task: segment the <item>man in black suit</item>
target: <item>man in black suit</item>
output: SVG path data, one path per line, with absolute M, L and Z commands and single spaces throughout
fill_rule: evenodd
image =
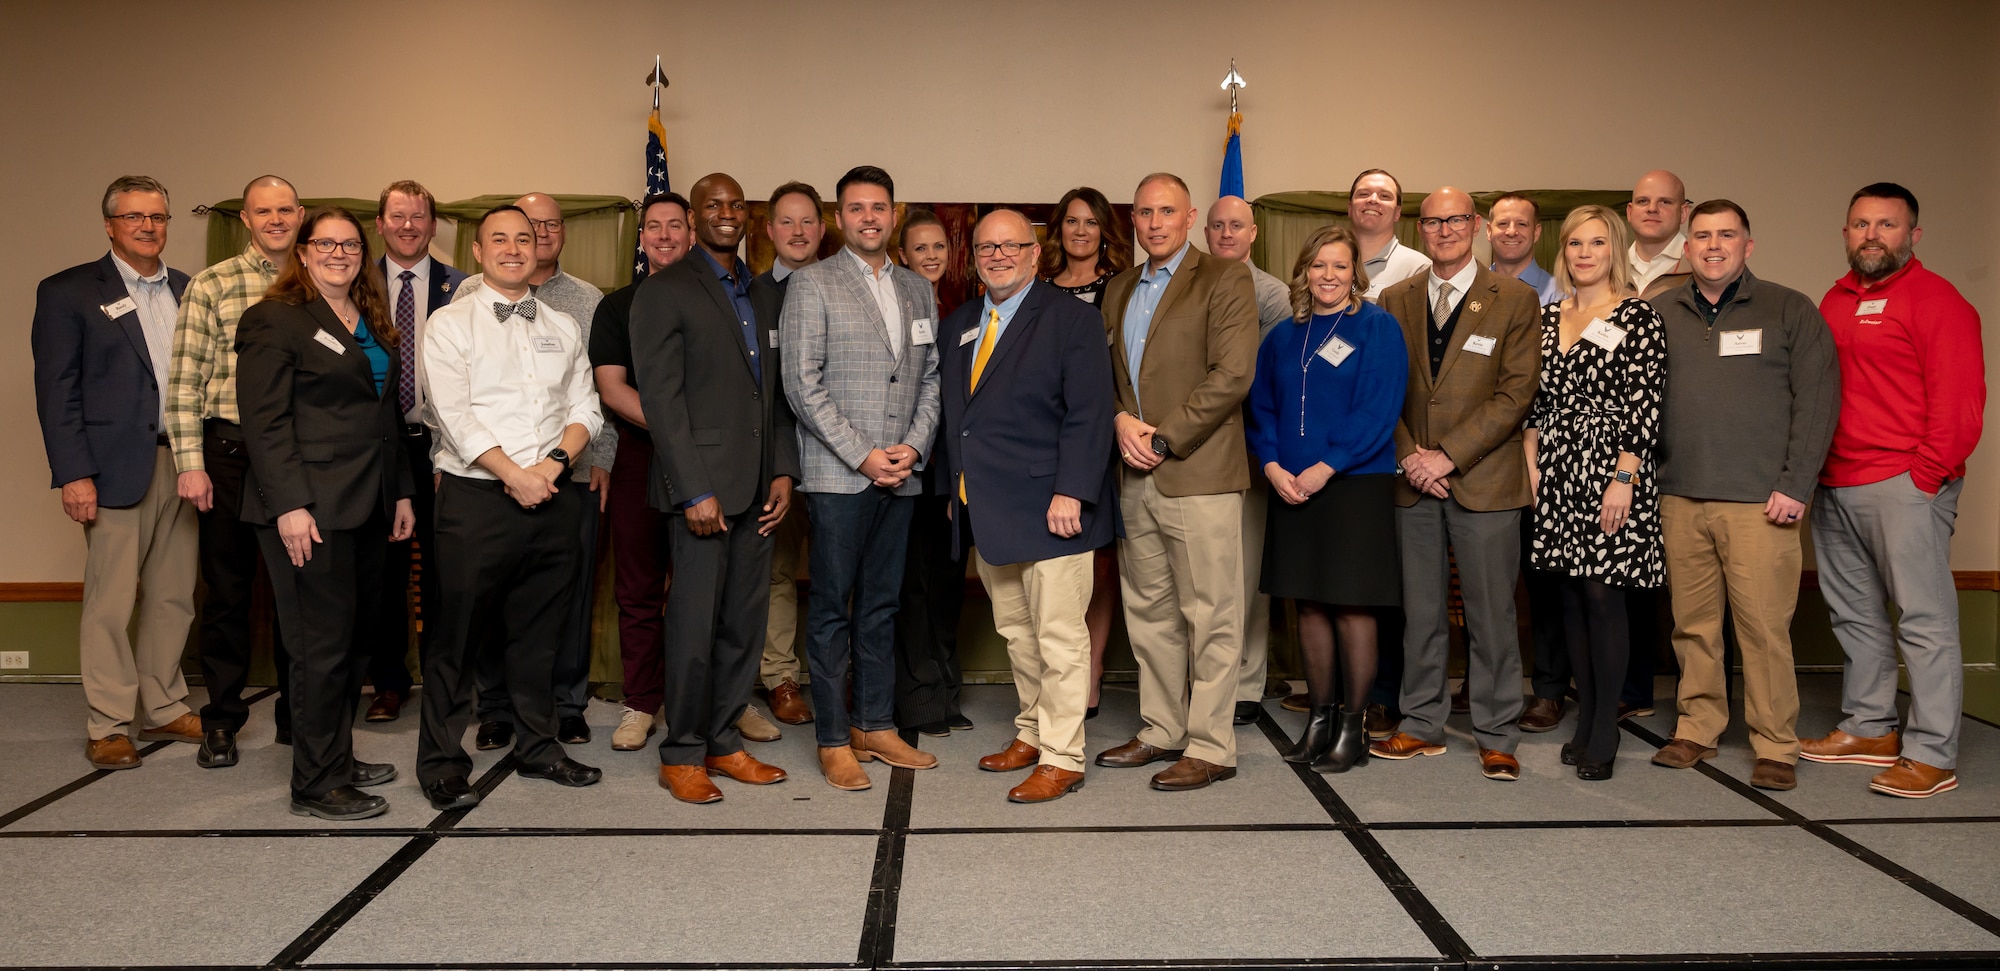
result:
M 631 314 L 633 370 L 654 445 L 654 476 L 648 488 L 655 507 L 668 514 L 672 562 L 676 571 L 666 610 L 666 731 L 660 745 L 660 784 L 682 802 L 709 803 L 723 796 L 707 776 L 718 773 L 747 784 L 779 783 L 787 774 L 746 754 L 738 725 L 763 651 L 772 532 L 786 515 L 800 470 L 793 416 L 781 391 L 777 340 L 780 298 L 774 287 L 753 284 L 750 267 L 736 255 L 749 215 L 739 183 L 720 172 L 699 180 L 689 194 L 698 245 L 691 256 L 648 278 L 636 295 Z
M 99 769 L 137 768 L 141 760 L 130 738 L 136 720 L 140 739 L 201 740 L 200 721 L 185 705 L 187 690 L 179 665 L 192 620 L 199 531 L 194 507 L 180 499 L 162 409 L 178 303 L 189 277 L 162 264 L 170 216 L 167 189 L 151 178 L 127 175 L 112 182 L 102 198 L 102 212 L 112 251 L 99 260 L 69 268 L 40 282 L 31 333 L 37 405 L 54 487 L 60 488 L 64 512 L 83 527 L 87 549 L 79 649 L 88 714 L 86 758 Z
M 966 518 L 975 544 L 976 567 L 993 603 L 996 628 L 1006 639 L 1020 703 L 1017 737 L 1003 750 L 980 760 L 981 769 L 1006 772 L 1039 763 L 1033 775 L 1009 792 L 1010 801 L 1028 803 L 1054 800 L 1083 785 L 1084 717 L 1089 688 L 1089 639 L 1083 615 L 1091 596 L 1093 551 L 1113 541 L 1117 511 L 1112 461 L 1116 404 L 1101 315 L 1094 307 L 1033 281 L 1040 253 L 1030 221 L 1014 210 L 998 210 L 982 218 L 972 234 L 976 269 L 987 290 L 984 301 L 965 303 L 947 319 L 940 333 L 950 349 L 940 353 L 943 419 L 940 488 L 952 496 L 951 516 Z
M 418 571 L 420 609 L 435 609 L 437 594 L 435 570 L 418 564 L 414 549 L 429 557 L 435 548 L 431 451 L 433 438 L 423 421 L 424 393 L 420 376 L 422 325 L 428 315 L 448 303 L 465 274 L 430 255 L 429 248 L 436 234 L 435 200 L 430 191 L 416 181 L 397 181 L 382 190 L 375 225 L 385 244 L 385 256 L 376 263 L 386 285 L 384 293 L 398 337 L 399 372 L 391 376 L 398 399 L 401 441 L 418 488 L 413 498 L 417 524 L 411 541 L 390 543 L 379 621 L 367 673 L 375 693 L 365 717 L 368 722 L 395 721 L 411 689 L 412 681 L 406 658 L 411 630 L 407 594 L 412 567 Z M 419 630 L 420 659 L 428 639 L 428 624 Z

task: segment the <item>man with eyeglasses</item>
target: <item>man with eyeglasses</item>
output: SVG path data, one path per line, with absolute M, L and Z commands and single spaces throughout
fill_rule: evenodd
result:
M 1634 233 L 1628 255 L 1633 270 L 1634 286 L 1643 298 L 1649 300 L 1668 291 L 1689 286 L 1694 272 L 1684 254 L 1686 240 L 1684 225 L 1692 206 L 1681 178 L 1666 170 L 1654 170 L 1643 175 L 1634 187 L 1632 200 L 1627 204 L 1627 221 Z
M 31 335 L 37 405 L 49 466 L 66 514 L 83 527 L 87 547 L 78 654 L 86 702 L 86 760 L 99 769 L 137 768 L 141 760 L 132 740 L 136 721 L 139 739 L 200 740 L 200 719 L 189 711 L 180 660 L 194 615 L 193 592 L 197 558 L 196 512 L 176 493 L 175 469 L 165 433 L 163 402 L 178 301 L 188 284 L 188 276 L 163 264 L 170 215 L 167 188 L 147 176 L 124 176 L 110 183 L 100 205 L 111 250 L 103 258 L 53 274 L 38 285 Z
M 1370 286 L 1363 298 L 1376 302 L 1387 287 L 1420 273 L 1432 262 L 1421 253 L 1401 244 L 1395 234 L 1401 215 L 1401 184 L 1386 170 L 1375 168 L 1361 172 L 1351 184 L 1348 213 L 1361 253 L 1365 254 L 1364 267 Z
M 1410 354 L 1409 388 L 1394 437 L 1404 480 L 1397 484 L 1397 519 L 1406 616 L 1401 700 L 1403 719 L 1396 733 L 1370 744 L 1370 755 L 1393 760 L 1444 754 L 1448 698 L 1448 612 L 1452 561 L 1459 569 L 1467 635 L 1468 693 L 1482 776 L 1507 782 L 1519 778 L 1517 717 L 1522 713 L 1521 670 L 1514 605 L 1519 563 L 1521 509 L 1531 502 L 1520 428 L 1539 384 L 1540 352 L 1539 298 L 1528 285 L 1476 264 L 1471 244 L 1482 223 L 1468 194 L 1447 186 L 1428 195 L 1421 204 L 1419 224 L 1431 262 L 1428 272 L 1384 290 L 1380 304 L 1399 320 Z
M 202 733 L 198 764 L 206 768 L 234 766 L 238 759 L 236 739 L 249 713 L 243 699 L 252 659 L 251 600 L 260 553 L 254 528 L 240 518 L 248 462 L 236 398 L 236 329 L 243 312 L 262 298 L 290 257 L 304 215 L 293 186 L 278 176 L 265 174 L 245 186 L 240 218 L 251 237 L 242 252 L 195 275 L 184 294 L 177 319 L 165 419 L 178 471 L 177 493 L 199 510 L 200 568 L 206 592 L 201 608 L 201 667 L 209 700 L 201 710 Z M 284 695 L 291 667 L 274 624 L 271 633 L 279 696 L 274 710 L 279 744 L 291 743 L 290 711 Z
M 364 718 L 372 723 L 397 719 L 413 685 L 406 659 L 411 631 L 407 597 L 410 575 L 415 570 L 420 585 L 419 604 L 432 610 L 438 600 L 434 569 L 417 567 L 417 550 L 425 557 L 434 556 L 434 489 L 430 487 L 432 438 L 423 420 L 425 401 L 420 375 L 422 328 L 428 316 L 448 303 L 466 274 L 431 256 L 429 248 L 436 235 L 435 197 L 415 181 L 393 181 L 380 195 L 375 229 L 385 244 L 385 254 L 378 262 L 399 343 L 400 369 L 395 382 L 404 424 L 402 440 L 414 478 L 420 485 L 412 499 L 417 519 L 412 540 L 389 543 L 387 568 L 368 676 L 375 692 Z M 419 659 L 429 642 L 429 626 L 419 627 Z
M 558 737 L 566 744 L 588 744 L 592 733 L 583 715 L 589 700 L 588 683 L 591 655 L 591 606 L 594 600 L 598 524 L 608 496 L 608 486 L 618 441 L 615 425 L 603 421 L 584 455 L 576 456 L 569 479 L 590 492 L 579 518 L 577 539 L 581 551 L 576 582 L 564 604 L 553 681 L 558 719 Z M 535 235 L 534 266 L 527 283 L 538 301 L 567 315 L 580 326 L 587 349 L 596 310 L 604 295 L 596 286 L 560 269 L 560 257 L 566 241 L 565 218 L 559 203 L 546 193 L 529 193 L 513 203 L 529 218 Z M 476 743 L 480 751 L 505 747 L 511 741 L 516 726 L 502 667 L 493 652 L 485 652 L 477 674 L 479 726 Z M 484 274 L 475 274 L 461 284 L 453 302 L 473 297 L 482 287 Z

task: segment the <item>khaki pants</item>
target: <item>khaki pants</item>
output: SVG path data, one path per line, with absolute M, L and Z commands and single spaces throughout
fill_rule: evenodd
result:
M 1227 767 L 1237 763 L 1232 709 L 1237 693 L 1244 621 L 1240 493 L 1178 497 L 1161 496 L 1151 475 L 1122 471 L 1121 508 L 1127 537 L 1119 543 L 1121 584 L 1128 634 L 1138 663 L 1141 712 L 1145 725 L 1137 737 L 1145 743 L 1164 749 L 1184 749 L 1187 756 Z
M 177 497 L 177 477 L 169 448 L 155 449 L 153 474 L 145 497 L 135 507 L 99 508 L 96 521 L 84 527 L 87 548 L 79 643 L 82 680 L 89 709 L 86 729 L 91 740 L 124 734 L 164 725 L 189 711 L 184 701 L 188 690 L 179 666 L 194 617 L 193 594 L 197 572 L 198 534 L 196 509 Z M 127 636 L 136 616 L 136 637 Z
M 1040 763 L 1075 772 L 1084 771 L 1084 719 L 1089 690 L 1090 643 L 1084 617 L 1091 594 L 1093 551 L 1046 560 L 996 566 L 975 554 L 976 568 L 992 603 L 996 631 L 1005 638 L 1020 707 L 1015 723 L 1020 741 L 1041 749 Z
M 1725 601 L 1731 612 L 1743 663 L 1745 719 L 1756 758 L 1795 764 L 1800 751 L 1796 731 L 1799 701 L 1789 628 L 1797 601 L 1801 567 L 1800 524 L 1778 526 L 1765 519 L 1763 503 L 1696 500 L 1668 495 L 1661 499 L 1663 537 L 1674 621 L 1672 643 L 1681 668 L 1675 736 L 1713 747 L 1728 725 L 1729 709 L 1722 623 Z
M 799 683 L 801 668 L 798 651 L 799 610 L 796 580 L 809 527 L 802 493 L 795 493 L 794 502 L 774 533 L 770 566 L 769 614 L 758 678 L 767 690 L 788 680 Z
M 1269 664 L 1271 598 L 1259 591 L 1270 488 L 1262 470 L 1253 471 L 1251 488 L 1242 497 L 1242 562 L 1245 596 L 1244 640 L 1235 701 L 1262 703 Z

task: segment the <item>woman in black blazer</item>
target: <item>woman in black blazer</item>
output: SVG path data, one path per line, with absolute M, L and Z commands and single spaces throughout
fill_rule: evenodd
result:
M 388 542 L 408 539 L 414 526 L 412 478 L 400 439 L 401 411 L 392 376 L 399 374 L 397 340 L 361 223 L 343 208 L 317 208 L 307 213 L 291 257 L 263 301 L 246 310 L 237 328 L 237 392 L 250 468 L 245 485 L 243 520 L 255 525 L 271 577 L 281 634 L 292 659 L 289 692 L 295 719 L 290 811 L 331 820 L 363 819 L 387 811 L 387 801 L 355 788 L 386 783 L 397 775 L 392 765 L 357 762 L 351 754 L 355 698 L 371 646 L 356 644 L 357 633 L 374 629 L 364 616 L 378 605 Z

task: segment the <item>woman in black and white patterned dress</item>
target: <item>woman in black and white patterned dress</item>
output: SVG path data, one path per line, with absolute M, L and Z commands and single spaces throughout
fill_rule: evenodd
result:
M 1532 566 L 1562 575 L 1565 632 L 1580 703 L 1576 735 L 1563 749 L 1563 762 L 1576 765 L 1579 779 L 1610 779 L 1619 740 L 1616 709 L 1631 649 L 1625 606 L 1627 587 L 1655 588 L 1664 582 L 1659 503 L 1653 467 L 1666 368 L 1664 330 L 1658 314 L 1633 291 L 1623 220 L 1605 207 L 1585 206 L 1573 211 L 1563 224 L 1556 279 L 1573 297 L 1543 308 L 1541 384 L 1523 436 L 1537 508 L 1531 555 Z

